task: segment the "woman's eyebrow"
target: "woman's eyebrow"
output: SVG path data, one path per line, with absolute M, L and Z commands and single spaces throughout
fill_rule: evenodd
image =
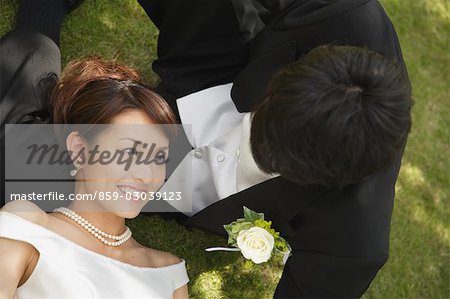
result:
M 167 146 L 162 146 L 164 147 L 160 147 L 155 150 L 159 151 L 164 151 L 169 149 L 169 147 Z
M 138 140 L 128 137 L 125 137 L 121 138 L 117 138 L 120 140 L 125 140 L 126 139 L 131 140 L 135 142 L 141 142 L 142 144 L 142 141 Z

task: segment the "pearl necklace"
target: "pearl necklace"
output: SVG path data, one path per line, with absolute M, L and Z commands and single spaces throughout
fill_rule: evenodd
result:
M 108 234 L 104 232 L 73 211 L 65 207 L 55 208 L 54 212 L 60 213 L 76 222 L 77 223 L 86 230 L 98 239 L 105 244 L 109 246 L 120 246 L 130 238 L 132 234 L 131 230 L 126 226 L 125 232 L 120 235 L 114 235 Z M 105 238 L 116 240 L 117 241 L 110 241 Z

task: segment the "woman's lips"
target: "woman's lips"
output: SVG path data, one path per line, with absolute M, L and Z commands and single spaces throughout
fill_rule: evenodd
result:
M 124 194 L 126 199 L 128 200 L 132 200 L 138 202 L 145 200 L 145 197 L 142 197 L 142 193 L 143 193 L 147 192 L 142 189 L 127 185 L 117 185 L 117 188 Z

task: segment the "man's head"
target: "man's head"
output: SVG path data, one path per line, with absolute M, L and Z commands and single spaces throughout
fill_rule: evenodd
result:
M 290 180 L 302 185 L 316 185 L 340 187 L 353 183 L 388 166 L 392 161 L 404 143 L 411 126 L 411 89 L 407 76 L 399 65 L 377 53 L 364 48 L 344 46 L 323 46 L 313 50 L 298 61 L 284 68 L 273 77 L 265 96 L 254 112 L 251 130 L 251 148 L 256 162 L 261 169 L 269 173 L 278 173 Z

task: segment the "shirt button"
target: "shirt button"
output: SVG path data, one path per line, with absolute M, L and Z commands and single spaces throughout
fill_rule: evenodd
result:
M 225 156 L 222 154 L 221 154 L 217 156 L 217 161 L 219 162 L 223 162 L 225 160 Z
M 194 152 L 194 156 L 199 159 L 203 158 L 202 157 L 202 151 L 199 149 L 195 149 Z

